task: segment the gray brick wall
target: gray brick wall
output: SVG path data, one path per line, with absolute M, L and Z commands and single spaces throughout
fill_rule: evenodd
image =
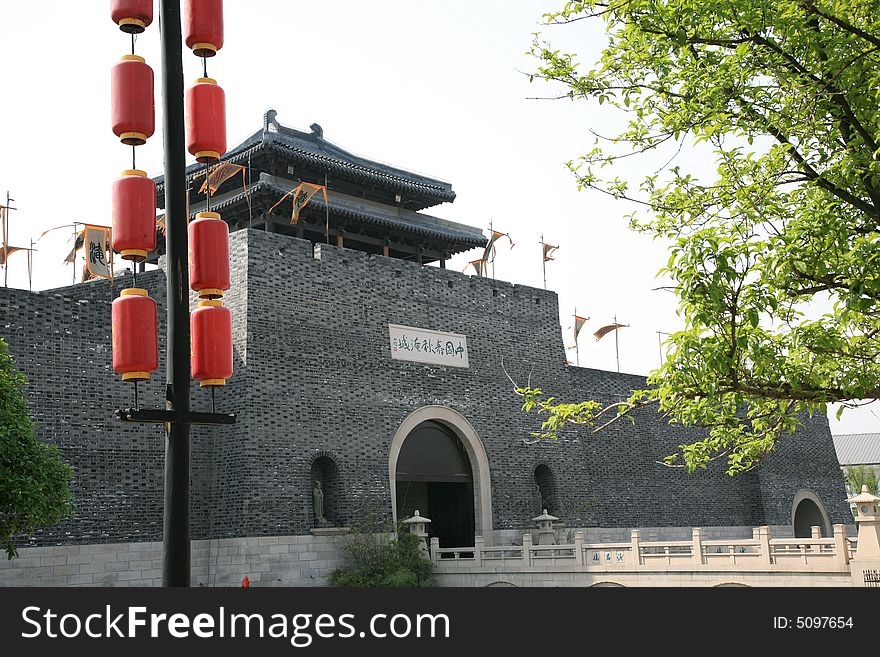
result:
M 825 417 L 813 419 L 754 472 L 730 479 L 722 465 L 691 475 L 656 464 L 678 444 L 699 434 L 665 424 L 655 412 L 642 412 L 635 426 L 623 422 L 596 436 L 584 430 L 566 431 L 557 442 L 531 447 L 520 440 L 540 424 L 536 417 L 522 415 L 500 361 L 518 382 L 528 378 L 562 399 L 616 399 L 644 382 L 639 377 L 566 366 L 555 293 L 323 245 L 316 259 L 311 243 L 275 234 L 243 230 L 231 234 L 232 288 L 224 301 L 234 314 L 235 376 L 217 394 L 217 409 L 239 413 L 235 427 L 193 431 L 193 539 L 306 534 L 310 527 L 310 467 L 316 455 L 335 459 L 345 493 L 339 511 L 349 522 L 363 499 L 390 515 L 387 449 L 401 421 L 414 410 L 429 403 L 450 406 L 468 418 L 484 442 L 491 468 L 494 527 L 500 530 L 529 526 L 537 506 L 532 478 L 536 464 L 545 463 L 553 470 L 559 510 L 570 527 L 789 525 L 792 499 L 800 488 L 811 488 L 824 501 L 833 522 L 849 522 L 844 490 Z M 131 404 L 131 386 L 120 383 L 110 368 L 108 283 L 94 282 L 40 294 L 0 289 L 0 334 L 9 340 L 14 358 L 31 382 L 27 394 L 42 438 L 58 443 L 76 473 L 77 519 L 21 542 L 30 545 L 159 540 L 161 533 L 163 434 L 161 428 L 120 426 L 112 410 Z M 471 367 L 460 370 L 389 359 L 388 323 L 467 334 Z M 160 270 L 138 276 L 160 305 L 160 351 L 164 336 L 165 277 Z M 165 391 L 163 364 L 151 383 L 141 386 L 141 404 L 159 405 Z M 195 386 L 193 408 L 208 409 L 211 397 Z

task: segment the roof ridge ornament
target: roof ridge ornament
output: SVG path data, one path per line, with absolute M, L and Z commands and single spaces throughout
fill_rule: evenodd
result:
M 276 118 L 277 114 L 275 110 L 270 108 L 264 113 L 263 130 L 265 132 L 271 132 L 278 133 L 280 126 Z
M 317 123 L 312 123 L 309 127 L 313 134 L 319 138 L 323 139 L 323 128 Z

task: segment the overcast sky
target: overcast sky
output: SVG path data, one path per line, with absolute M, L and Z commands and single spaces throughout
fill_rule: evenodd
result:
M 502 242 L 495 265 L 496 279 L 542 287 L 541 236 L 560 247 L 555 261 L 547 263 L 547 286 L 558 292 L 565 344 L 570 346 L 574 310 L 590 318 L 580 337 L 580 365 L 616 370 L 613 334 L 596 343 L 591 333 L 614 318 L 631 326 L 620 332 L 620 370 L 644 375 L 661 362 L 657 331 L 670 332 L 681 328 L 672 294 L 657 289 L 656 273 L 668 260 L 665 245 L 628 231 L 625 217 L 633 208 L 591 191 L 580 192 L 564 163 L 589 150 L 593 140 L 590 129 L 609 134 L 622 118 L 584 103 L 530 99 L 553 91 L 526 77 L 535 64 L 527 54 L 533 32 L 540 30 L 558 46 L 574 50 L 592 62 L 603 46 L 601 27 L 584 20 L 573 27 L 541 27 L 540 15 L 563 3 L 550 0 L 326 0 L 316 3 L 269 0 L 225 0 L 225 47 L 208 64 L 208 71 L 226 91 L 230 148 L 261 127 L 264 110 L 274 108 L 281 124 L 305 130 L 313 121 L 322 125 L 326 139 L 357 154 L 452 182 L 457 200 L 425 212 L 466 224 L 509 232 L 517 245 L 511 250 Z M 77 221 L 109 225 L 111 181 L 130 164 L 130 150 L 117 142 L 109 124 L 109 70 L 129 48 L 129 39 L 112 23 L 106 0 L 5 2 L 0 15 L 0 56 L 4 63 L 0 133 L 0 196 L 8 189 L 14 199 L 9 244 L 24 247 L 48 228 Z M 62 262 L 70 247 L 69 231 L 54 232 L 36 244 L 34 285 L 37 290 L 71 283 L 73 271 Z M 880 430 L 877 410 L 847 412 L 840 424 L 831 417 L 832 433 Z M 138 166 L 152 176 L 162 173 L 161 116 L 157 116 L 157 133 L 138 153 Z M 154 23 L 138 40 L 137 50 L 160 75 L 158 25 Z M 24 256 L 11 256 L 10 286 L 28 287 Z M 200 76 L 200 61 L 184 49 L 186 83 Z M 456 257 L 447 265 L 462 271 L 478 251 Z

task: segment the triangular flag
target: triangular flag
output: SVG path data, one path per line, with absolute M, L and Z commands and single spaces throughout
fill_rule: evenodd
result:
M 477 275 L 481 277 L 485 277 L 486 265 L 486 259 L 484 258 L 469 261 L 468 266 L 472 266 L 475 270 Z M 465 271 L 467 268 L 465 266 Z
M 79 250 L 83 248 L 84 244 L 84 230 L 76 232 L 76 237 L 74 242 L 74 246 L 64 260 L 65 263 L 71 263 L 75 262 L 76 254 Z
M 30 251 L 30 248 L 24 247 L 4 246 L 0 249 L 0 266 L 5 265 L 8 261 L 8 257 L 14 253 L 20 251 Z
M 552 253 L 560 247 L 558 246 L 552 245 L 544 243 L 543 246 L 543 257 L 545 262 L 553 260 Z

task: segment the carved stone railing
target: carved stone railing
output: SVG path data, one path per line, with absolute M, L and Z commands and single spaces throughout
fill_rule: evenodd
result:
M 854 553 L 854 541 L 846 537 L 844 525 L 834 525 L 834 537 L 823 539 L 815 527 L 811 538 L 771 538 L 769 526 L 756 528 L 751 539 L 705 540 L 703 529 L 695 528 L 691 540 L 642 542 L 639 530 L 632 530 L 629 543 L 586 543 L 582 531 L 575 532 L 574 543 L 561 545 L 533 545 L 531 532 L 523 534 L 523 545 L 485 546 L 482 537 L 476 536 L 474 547 L 440 548 L 437 538 L 431 538 L 431 558 L 438 572 L 483 569 L 616 571 L 697 570 L 735 570 L 766 571 L 803 570 L 827 572 L 845 572 Z

